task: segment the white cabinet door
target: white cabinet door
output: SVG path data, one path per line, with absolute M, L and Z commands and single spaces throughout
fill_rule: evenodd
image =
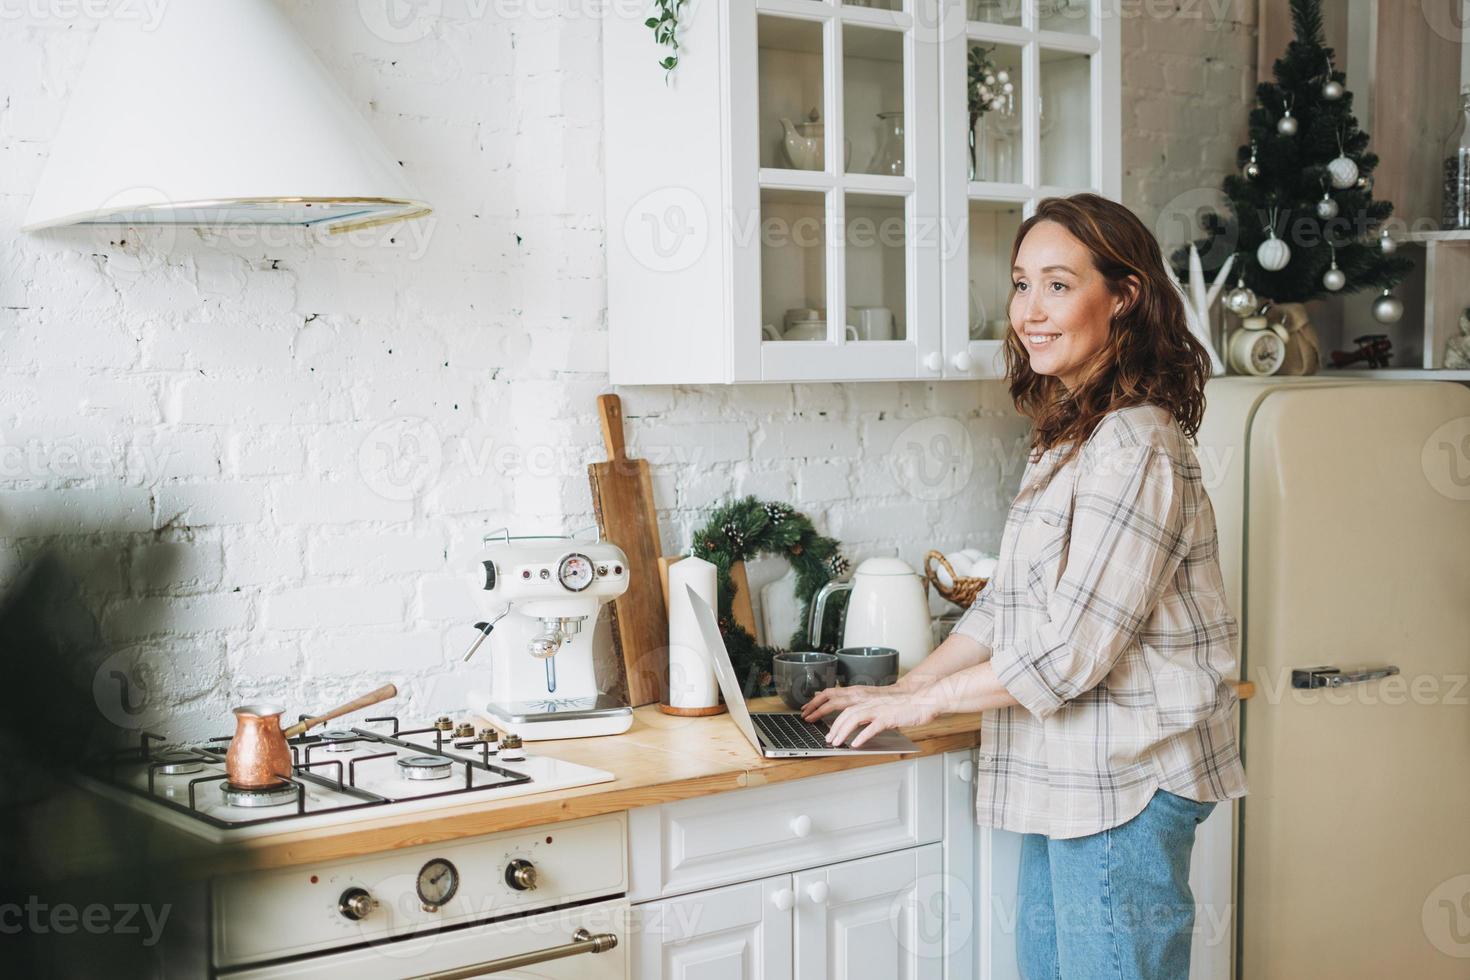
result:
M 799 873 L 794 876 L 796 899 L 794 950 L 797 980 L 941 980 L 945 923 L 942 911 L 943 865 L 942 846 L 935 844 Z
M 1049 8 L 1039 4 L 941 0 L 942 28 L 939 87 L 943 210 L 953 246 L 943 252 L 944 373 L 951 378 L 998 377 L 1005 373 L 1001 345 L 1008 327 L 1010 251 L 1018 227 L 1042 197 L 1092 191 L 1116 200 L 1121 195 L 1119 17 L 1105 4 L 1082 0 Z
M 944 980 L 974 980 L 978 970 L 979 940 L 977 889 L 978 873 L 975 813 L 974 750 L 964 750 L 945 753 L 943 861 L 944 879 L 940 897 L 942 914 L 945 925 L 944 958 Z
M 940 219 L 937 0 L 885 0 L 862 4 L 793 0 L 729 0 L 731 253 L 733 290 L 731 351 L 736 381 L 795 381 L 927 378 L 941 377 L 940 262 L 944 237 Z
M 645 980 L 788 980 L 792 977 L 791 954 L 792 931 L 791 914 L 795 899 L 790 875 L 779 876 L 634 907 L 631 925 L 633 976 Z

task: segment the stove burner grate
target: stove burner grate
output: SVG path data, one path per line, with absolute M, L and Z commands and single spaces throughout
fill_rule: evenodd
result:
M 493 790 L 534 782 L 530 775 L 492 764 L 488 743 L 481 744 L 477 757 L 452 756 L 442 751 L 443 732 L 434 729 L 404 730 L 392 716 L 368 721 L 391 723 L 392 736 L 359 728 L 335 730 L 290 740 L 293 760 L 292 777 L 264 791 L 228 786 L 224 769 L 230 736 L 213 737 L 199 745 L 162 749 L 168 739 L 153 732 L 141 731 L 139 745 L 88 761 L 83 771 L 101 782 L 213 827 L 226 831 L 320 814 L 360 810 L 404 801 L 446 798 L 469 792 Z M 464 777 L 421 792 L 398 792 L 387 795 L 356 785 L 360 770 L 406 751 L 412 754 L 401 758 L 420 760 L 409 769 L 400 765 L 400 779 L 445 780 L 457 764 L 463 767 Z M 203 810 L 202 787 L 208 783 L 220 783 L 219 797 L 230 809 Z M 177 785 L 157 782 L 158 775 L 189 775 L 186 800 L 176 798 Z M 344 745 L 352 745 L 351 758 L 312 761 L 311 749 L 329 753 Z M 131 766 L 144 766 L 147 779 L 140 785 L 124 771 Z M 308 795 L 308 788 L 335 793 L 346 799 L 326 801 Z M 408 742 L 405 735 L 433 735 L 433 746 Z M 311 771 L 329 767 L 331 777 Z M 305 760 L 295 761 L 299 748 L 304 749 Z

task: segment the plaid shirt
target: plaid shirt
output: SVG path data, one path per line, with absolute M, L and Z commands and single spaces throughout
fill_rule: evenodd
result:
M 1225 600 L 1214 517 L 1195 453 L 1169 411 L 1141 404 L 1108 413 L 1073 461 L 1057 466 L 1068 446 L 1056 447 L 1028 463 L 1005 527 L 996 572 L 954 629 L 984 644 L 1000 681 L 1022 705 L 983 713 L 978 761 L 977 820 L 982 825 L 1061 838 L 1079 837 L 1118 826 L 1140 813 L 1158 786 L 1197 802 L 1242 797 L 1247 790 L 1238 750 L 1233 686 L 1239 628 Z

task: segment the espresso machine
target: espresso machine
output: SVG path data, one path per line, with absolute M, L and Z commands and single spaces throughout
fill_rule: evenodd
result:
M 593 638 L 603 604 L 623 594 L 629 586 L 627 559 L 619 547 L 599 539 L 590 541 L 564 536 L 512 536 L 506 528 L 484 536 L 484 551 L 475 583 L 492 605 L 492 619 L 476 624 L 477 635 L 463 658 L 467 661 L 489 640 L 489 690 L 470 690 L 469 710 L 493 727 L 519 736 L 525 741 L 619 734 L 632 725 L 632 709 L 617 697 L 599 692 L 594 669 Z

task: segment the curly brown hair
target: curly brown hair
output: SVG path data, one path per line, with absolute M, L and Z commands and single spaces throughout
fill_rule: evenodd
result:
M 1158 242 L 1139 218 L 1126 207 L 1093 193 L 1041 199 L 1034 214 L 1020 225 L 1011 248 L 1012 267 L 1025 236 L 1038 222 L 1052 221 L 1063 227 L 1089 250 L 1094 265 L 1115 297 L 1132 298 L 1109 323 L 1108 337 L 1085 381 L 1071 391 L 1057 378 L 1032 372 L 1025 346 L 1014 330 L 1007 330 L 1004 345 L 1006 375 L 1017 410 L 1033 420 L 1031 451 L 1037 455 L 1059 444 L 1072 443 L 1066 459 L 1074 457 L 1108 411 L 1147 402 L 1170 410 L 1187 439 L 1194 440 L 1205 407 L 1204 386 L 1212 371 L 1208 351 L 1189 329 L 1182 297 L 1166 268 Z

